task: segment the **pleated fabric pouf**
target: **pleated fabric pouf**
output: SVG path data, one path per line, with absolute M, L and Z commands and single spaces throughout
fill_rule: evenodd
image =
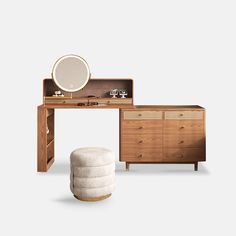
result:
M 87 147 L 83 148 L 79 148 L 73 151 L 70 157 L 71 165 L 70 184 L 70 188 L 75 197 L 80 200 L 87 201 L 98 201 L 110 197 L 115 187 L 115 160 L 114 153 L 110 150 L 105 148 L 97 147 Z

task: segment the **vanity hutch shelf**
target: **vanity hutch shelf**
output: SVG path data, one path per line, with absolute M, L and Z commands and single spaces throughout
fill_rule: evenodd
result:
M 91 105 L 94 106 L 112 106 L 116 107 L 120 105 L 133 105 L 133 79 L 90 79 L 84 88 L 76 92 L 71 93 L 69 92 L 63 92 L 64 97 L 57 96 L 53 96 L 55 91 L 60 90 L 57 86 L 52 79 L 45 79 L 43 83 L 43 99 L 44 105 L 48 105 L 50 106 L 55 105 L 72 106 L 70 105 L 81 106 Z M 113 99 L 109 93 L 113 89 L 126 89 L 128 94 L 126 98 L 122 98 L 118 97 Z
M 43 104 L 38 107 L 38 157 L 37 170 L 40 172 L 46 172 L 54 162 L 54 148 L 55 144 L 54 131 L 55 109 L 95 109 L 119 109 L 120 119 L 120 161 L 126 162 L 126 168 L 129 169 L 129 164 L 140 163 L 182 163 L 194 164 L 197 171 L 199 161 L 205 161 L 205 109 L 199 106 L 133 106 L 133 79 L 90 79 L 84 88 L 76 92 L 71 93 L 62 91 L 65 97 L 53 96 L 59 89 L 51 78 L 43 80 Z M 126 98 L 111 98 L 109 92 L 113 89 L 126 89 L 128 94 Z

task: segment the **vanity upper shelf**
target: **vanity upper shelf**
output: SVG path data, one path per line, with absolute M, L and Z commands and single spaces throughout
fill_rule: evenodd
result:
M 133 106 L 133 79 L 123 79 L 117 78 L 113 79 L 102 79 L 90 79 L 84 88 L 78 91 L 70 93 L 71 92 L 61 91 L 53 81 L 52 79 L 43 79 L 43 102 L 45 106 L 50 107 L 60 108 L 69 107 L 80 107 L 84 108 L 97 107 L 105 107 L 103 106 L 114 108 L 114 107 L 121 108 L 129 106 Z M 126 90 L 127 94 L 123 99 L 119 94 L 116 98 L 112 98 L 110 94 L 111 89 Z M 65 96 L 53 96 L 59 89 Z

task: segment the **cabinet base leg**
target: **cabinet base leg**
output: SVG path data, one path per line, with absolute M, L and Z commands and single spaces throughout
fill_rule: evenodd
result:
M 127 161 L 126 163 L 126 171 L 129 171 L 129 165 L 130 165 Z
M 197 162 L 195 163 L 194 164 L 194 171 L 198 171 L 198 162 Z

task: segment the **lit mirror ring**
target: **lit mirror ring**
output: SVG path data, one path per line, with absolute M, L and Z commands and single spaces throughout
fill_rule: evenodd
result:
M 89 67 L 87 63 L 82 57 L 75 55 L 65 55 L 57 60 L 53 67 L 52 74 L 52 78 L 57 86 L 64 91 L 69 92 L 75 92 L 81 89 L 86 85 L 90 78 L 90 72 Z

